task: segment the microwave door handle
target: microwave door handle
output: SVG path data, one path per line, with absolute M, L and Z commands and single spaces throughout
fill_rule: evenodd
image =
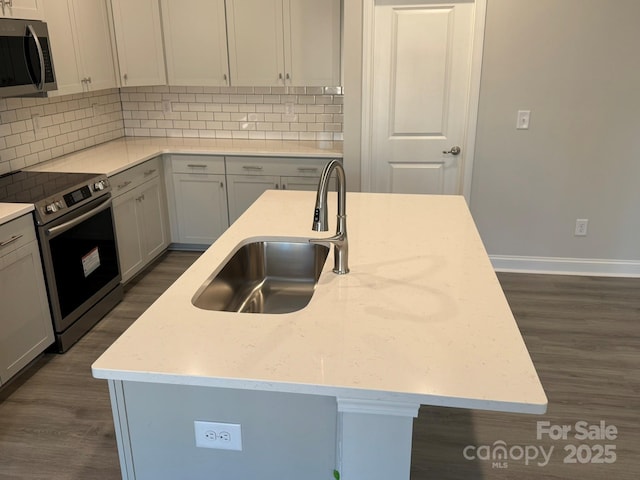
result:
M 40 41 L 32 25 L 28 23 L 27 27 L 35 42 L 36 48 L 38 52 L 40 65 L 41 80 L 39 87 L 36 83 L 37 90 L 43 91 L 45 82 L 45 65 L 43 52 Z

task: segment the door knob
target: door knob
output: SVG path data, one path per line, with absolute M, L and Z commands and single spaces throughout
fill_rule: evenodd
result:
M 459 155 L 461 152 L 461 148 L 458 146 L 454 146 L 448 151 L 444 151 L 441 153 L 446 154 Z

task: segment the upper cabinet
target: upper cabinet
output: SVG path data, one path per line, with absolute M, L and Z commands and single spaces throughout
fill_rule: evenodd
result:
M 285 16 L 285 66 L 290 77 L 286 83 L 297 86 L 340 86 L 341 28 L 341 0 L 286 0 L 284 12 Z
M 161 21 L 160 16 L 160 8 L 158 0 L 111 0 L 113 12 L 113 18 L 116 41 L 118 62 L 120 70 L 121 86 L 137 86 L 166 85 L 166 80 Z M 183 32 L 188 36 L 192 32 Z
M 285 77 L 283 20 L 283 0 L 226 0 L 229 49 L 229 61 L 233 84 L 239 86 L 263 86 L 284 85 Z
M 106 0 L 42 0 L 51 40 L 58 90 L 49 95 L 62 95 L 117 87 L 117 81 L 113 56 L 108 14 L 108 6 Z
M 341 0 L 226 0 L 230 71 L 232 84 L 238 86 L 282 86 L 286 85 L 305 86 L 332 86 L 340 84 L 340 30 Z
M 227 39 L 225 19 L 225 0 L 162 0 L 162 16 L 168 78 L 170 85 L 196 86 L 229 86 L 229 77 L 227 54 Z
M 0 0 L 0 17 L 15 18 L 39 20 L 44 19 L 44 12 L 42 4 L 42 0 Z

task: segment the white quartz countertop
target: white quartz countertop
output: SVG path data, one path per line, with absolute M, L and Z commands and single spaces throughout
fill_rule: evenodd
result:
M 11 203 L 0 203 L 0 225 L 8 222 L 34 210 L 33 204 Z M 0 242 L 4 240 L 0 237 Z
M 342 142 L 245 140 L 202 139 L 147 137 L 124 137 L 33 166 L 28 170 L 63 172 L 98 173 L 113 175 L 162 154 L 198 154 L 235 156 L 239 155 L 254 156 L 313 157 L 342 158 Z
M 193 306 L 191 300 L 197 289 L 217 270 L 237 245 L 249 238 L 278 237 L 311 238 L 319 235 L 311 230 L 315 192 L 268 191 L 232 226 L 91 366 L 95 378 L 327 395 L 358 400 L 401 402 L 543 414 L 548 403 L 535 369 L 462 196 L 430 196 L 347 193 L 347 206 L 351 273 L 340 276 L 332 273 L 333 257 L 331 252 L 309 306 L 297 312 L 278 315 L 205 311 Z M 335 212 L 335 197 L 330 197 L 330 216 Z

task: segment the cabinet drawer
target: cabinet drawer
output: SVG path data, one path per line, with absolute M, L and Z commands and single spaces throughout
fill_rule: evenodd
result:
M 0 226 L 0 257 L 8 254 L 14 251 L 32 241 L 36 240 L 35 228 L 33 218 L 31 214 L 27 214 Z
M 159 176 L 161 169 L 161 158 L 157 157 L 149 160 L 124 171 L 111 177 L 110 180 L 112 188 L 113 196 L 115 198 L 129 191 L 147 181 Z
M 309 158 L 258 157 L 226 157 L 227 173 L 239 175 L 266 175 L 289 176 L 302 176 L 319 177 L 325 164 L 331 159 Z
M 203 155 L 171 155 L 171 164 L 173 173 L 204 174 L 218 174 L 225 175 L 225 170 L 224 157 L 215 157 Z

